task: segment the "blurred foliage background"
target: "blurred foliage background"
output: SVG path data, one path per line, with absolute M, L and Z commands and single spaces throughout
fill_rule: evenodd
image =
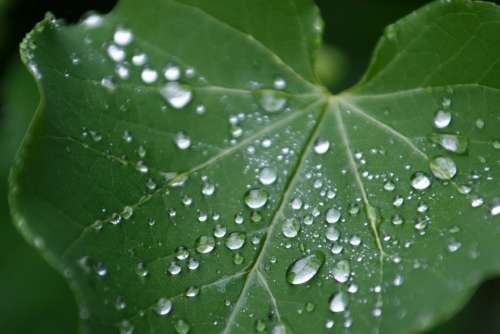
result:
M 47 265 L 37 252 L 24 242 L 10 222 L 7 201 L 7 177 L 11 162 L 38 103 L 38 94 L 35 84 L 19 60 L 18 45 L 26 33 L 49 11 L 69 22 L 75 22 L 89 10 L 105 13 L 112 9 L 117 0 L 0 0 L 0 151 L 1 155 L 0 164 L 0 333 L 11 334 L 77 333 L 78 311 L 73 295 L 62 277 Z M 333 92 L 338 92 L 355 84 L 362 76 L 367 66 L 374 48 L 385 26 L 429 2 L 424 0 L 316 0 L 325 21 L 325 46 L 319 53 L 318 74 Z M 427 334 L 500 333 L 500 279 L 492 279 L 481 286 L 463 310 Z

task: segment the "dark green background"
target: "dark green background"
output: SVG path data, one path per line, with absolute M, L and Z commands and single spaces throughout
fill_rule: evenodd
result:
M 51 0 L 0 0 L 0 77 L 2 82 L 0 93 L 0 186 L 1 190 L 0 205 L 0 333 L 11 334 L 74 333 L 77 329 L 78 311 L 70 290 L 62 278 L 49 267 L 38 254 L 23 241 L 10 223 L 6 198 L 8 169 L 22 135 L 36 106 L 37 92 L 27 73 L 18 63 L 18 45 L 22 37 L 50 10 L 58 17 L 74 23 L 87 10 L 109 11 L 116 1 L 102 0 L 77 0 L 73 1 Z M 317 0 L 325 22 L 325 42 L 335 47 L 337 63 L 336 76 L 329 87 L 335 92 L 353 85 L 359 80 L 367 66 L 373 49 L 385 26 L 428 2 L 423 0 L 347 0 L 341 1 Z M 465 333 L 500 333 L 500 279 L 488 281 L 480 288 L 466 308 L 454 317 L 434 330 L 432 334 Z

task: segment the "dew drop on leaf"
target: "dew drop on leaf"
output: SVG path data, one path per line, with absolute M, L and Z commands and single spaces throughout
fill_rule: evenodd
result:
M 447 111 L 439 110 L 435 115 L 434 120 L 434 124 L 436 128 L 442 129 L 448 127 L 452 120 L 452 116 L 451 112 Z
M 468 142 L 467 138 L 459 135 L 445 134 L 434 134 L 430 137 L 432 142 L 439 145 L 444 149 L 448 151 L 453 153 L 462 154 L 466 152 L 468 147 Z
M 320 138 L 319 138 L 315 141 L 313 149 L 315 153 L 321 155 L 322 155 L 328 152 L 330 148 L 330 143 L 328 140 Z
M 294 238 L 299 234 L 300 230 L 300 224 L 296 219 L 290 218 L 291 219 L 287 219 L 283 222 L 282 229 L 282 234 L 287 238 Z
M 215 246 L 215 240 L 213 237 L 209 236 L 200 236 L 197 241 L 196 246 L 196 251 L 201 254 L 206 254 L 210 253 L 214 250 Z
M 496 216 L 500 214 L 500 197 L 497 197 L 493 198 L 490 209 L 490 213 L 492 216 Z
M 172 303 L 170 299 L 164 298 L 160 298 L 157 302 L 154 308 L 155 313 L 160 316 L 165 316 L 169 314 L 172 308 Z
M 411 181 L 411 185 L 414 189 L 419 190 L 424 190 L 430 187 L 431 184 L 431 180 L 429 176 L 422 172 L 417 172 L 412 176 Z
M 230 233 L 226 240 L 225 245 L 228 249 L 233 250 L 237 250 L 241 249 L 244 245 L 246 240 L 246 234 L 242 232 L 234 232 Z
M 340 291 L 336 293 L 332 296 L 332 297 L 329 304 L 329 308 L 331 312 L 336 313 L 344 312 L 347 308 L 349 300 L 348 296 L 345 292 L 341 291 Z
M 149 84 L 154 83 L 158 78 L 158 73 L 156 70 L 149 68 L 144 68 L 141 73 L 141 78 L 144 83 Z
M 163 73 L 166 80 L 171 81 L 177 81 L 179 80 L 181 76 L 181 72 L 180 68 L 176 65 L 172 64 L 168 64 L 165 68 Z
M 331 209 L 328 209 L 325 215 L 325 219 L 328 224 L 331 224 L 336 223 L 339 221 L 341 217 L 341 213 L 338 209 L 334 208 L 329 208 Z
M 247 207 L 251 209 L 259 209 L 265 206 L 268 200 L 268 194 L 264 190 L 255 188 L 257 189 L 251 189 L 247 191 L 244 197 L 244 201 Z
M 450 180 L 456 176 L 457 172 L 457 168 L 455 163 L 452 159 L 448 157 L 444 157 L 440 156 L 435 158 L 430 161 L 430 168 L 434 176 L 442 180 Z
M 345 283 L 349 279 L 350 273 L 350 265 L 348 261 L 346 260 L 341 260 L 336 263 L 332 271 L 333 276 L 336 281 L 340 283 Z
M 193 93 L 192 93 L 191 89 L 176 82 L 168 82 L 160 91 L 160 93 L 171 106 L 176 109 L 181 109 L 190 103 L 193 97 Z
M 177 320 L 174 326 L 177 334 L 188 334 L 190 331 L 190 326 L 188 322 L 182 319 L 178 319 L 180 320 Z
M 275 168 L 269 167 L 264 167 L 259 173 L 258 178 L 261 184 L 266 185 L 272 185 L 277 179 L 277 172 Z
M 264 110 L 268 112 L 277 112 L 283 110 L 287 102 L 287 98 L 285 93 L 274 90 L 265 89 L 261 90 L 257 90 L 253 93 L 260 107 Z
M 175 136 L 175 143 L 179 149 L 184 150 L 188 149 L 191 145 L 191 140 L 190 138 L 186 133 L 182 132 L 178 132 Z
M 304 284 L 308 282 L 313 278 L 314 278 L 319 271 L 325 260 L 325 257 L 323 253 L 318 251 L 310 255 L 304 257 L 295 261 L 289 268 L 286 275 L 288 283 L 295 285 L 299 285 Z
M 130 30 L 122 28 L 118 28 L 115 32 L 113 36 L 114 42 L 119 45 L 124 46 L 125 46 L 131 43 L 133 39 L 133 34 Z

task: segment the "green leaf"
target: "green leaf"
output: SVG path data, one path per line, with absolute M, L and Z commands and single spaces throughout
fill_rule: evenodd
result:
M 498 273 L 499 206 L 500 154 L 498 138 L 500 87 L 499 47 L 500 9 L 492 4 L 464 1 L 442 1 L 431 4 L 388 28 L 360 85 L 344 93 L 330 96 L 315 80 L 313 60 L 322 24 L 311 1 L 154 1 L 146 4 L 123 0 L 112 13 L 102 18 L 94 16 L 75 26 L 64 27 L 50 16 L 35 28 L 22 45 L 24 60 L 38 79 L 43 101 L 20 152 L 11 179 L 11 206 L 16 221 L 28 240 L 43 240 L 41 251 L 69 278 L 77 290 L 83 327 L 94 333 L 107 333 L 115 328 L 124 333 L 177 333 L 320 332 L 371 333 L 408 333 L 425 329 L 455 312 L 485 277 Z M 448 135 L 445 146 L 436 136 Z M 461 139 L 454 147 L 449 138 Z
M 38 252 L 28 246 L 15 229 L 10 219 L 7 198 L 8 186 L 7 179 L 9 170 L 17 150 L 37 105 L 39 99 L 37 89 L 32 78 L 19 60 L 10 64 L 8 72 L 2 82 L 2 110 L 0 122 L 0 151 L 3 155 L 0 164 L 0 187 L 1 191 L 0 210 L 0 291 L 3 301 L 0 305 L 0 333 L 53 333 L 55 328 L 67 333 L 75 332 L 76 327 L 76 307 L 72 294 L 63 278 L 45 263 Z

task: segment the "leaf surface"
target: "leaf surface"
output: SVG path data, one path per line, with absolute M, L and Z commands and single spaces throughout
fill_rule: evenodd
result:
M 16 221 L 29 240 L 43 240 L 42 250 L 78 289 L 83 327 L 97 334 L 119 329 L 122 333 L 199 332 L 220 333 L 277 332 L 404 333 L 426 329 L 461 306 L 484 277 L 498 273 L 498 249 L 500 146 L 498 141 L 500 85 L 499 49 L 500 9 L 492 4 L 463 1 L 442 1 L 431 4 L 388 28 L 361 83 L 345 93 L 330 96 L 316 81 L 313 69 L 322 23 L 311 1 L 153 1 L 148 4 L 124 0 L 106 17 L 90 16 L 77 26 L 62 26 L 50 16 L 27 37 L 22 47 L 25 62 L 37 78 L 43 101 L 23 146 L 11 179 L 11 203 Z

